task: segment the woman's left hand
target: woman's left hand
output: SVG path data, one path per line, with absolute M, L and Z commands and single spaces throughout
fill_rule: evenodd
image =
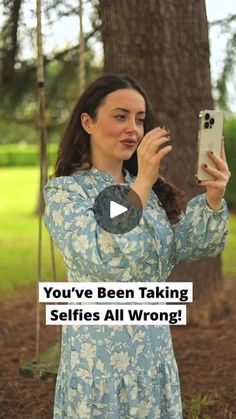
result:
M 208 152 L 208 156 L 212 159 L 216 166 L 216 168 L 212 168 L 208 166 L 206 168 L 203 163 L 201 166 L 207 172 L 215 177 L 215 180 L 201 181 L 200 185 L 205 186 L 207 191 L 206 196 L 207 201 L 209 205 L 212 209 L 219 210 L 222 208 L 222 200 L 224 196 L 227 184 L 231 175 L 227 164 L 225 152 L 224 141 L 224 137 L 222 137 L 221 153 L 221 157 L 210 153 L 210 149 Z

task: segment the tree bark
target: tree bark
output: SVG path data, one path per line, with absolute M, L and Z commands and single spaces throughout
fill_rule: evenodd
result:
M 172 152 L 166 158 L 161 170 L 164 177 L 186 193 L 187 200 L 200 193 L 205 192 L 205 188 L 196 185 L 194 176 L 196 167 L 197 149 L 198 115 L 201 109 L 213 109 L 210 72 L 208 30 L 206 13 L 204 0 L 145 0 L 100 0 L 100 13 L 102 21 L 102 33 L 104 45 L 105 65 L 105 73 L 126 73 L 136 78 L 145 88 L 153 105 L 157 125 L 164 125 L 171 129 L 171 142 L 173 146 Z M 206 326 L 224 310 L 224 301 L 221 297 L 223 285 L 220 256 L 196 262 L 181 263 L 175 267 L 169 279 L 177 281 L 194 281 L 194 303 L 188 306 L 188 321 Z

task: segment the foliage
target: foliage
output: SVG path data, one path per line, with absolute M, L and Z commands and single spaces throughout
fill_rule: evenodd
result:
M 37 120 L 38 100 L 37 88 L 36 63 L 35 59 L 22 60 L 21 51 L 23 44 L 22 33 L 24 33 L 24 23 L 22 20 L 22 6 L 25 0 L 5 0 L 3 4 L 3 13 L 5 17 L 0 34 L 0 93 L 1 97 L 0 108 L 0 115 L 7 123 L 13 120 L 17 123 L 33 123 Z M 46 86 L 45 89 L 47 112 L 46 110 L 47 121 L 49 129 L 56 127 L 64 122 L 68 115 L 68 110 L 79 94 L 78 90 L 79 44 L 75 45 L 67 45 L 67 47 L 58 51 L 54 51 L 44 58 Z M 85 33 L 85 54 L 86 78 L 88 83 L 99 76 L 102 70 L 100 65 L 94 63 L 94 48 L 91 42 L 99 38 L 100 34 L 98 36 L 100 21 L 95 12 L 97 5 L 97 0 L 92 0 L 93 10 L 91 15 L 92 23 L 92 29 L 90 33 Z M 50 25 L 52 20 L 57 20 L 64 16 L 71 16 L 79 14 L 75 1 L 73 6 L 70 1 L 53 0 L 49 0 L 43 9 L 44 14 L 46 18 L 46 25 Z
M 63 60 L 55 59 L 51 59 L 45 67 L 45 71 L 46 85 L 45 89 L 46 101 L 46 117 L 49 128 L 54 128 L 62 123 L 68 117 L 68 105 L 72 104 L 79 95 L 78 87 L 77 60 L 78 53 L 76 48 L 64 55 Z M 31 62 L 22 62 L 15 76 L 14 90 L 8 91 L 2 98 L 0 106 L 0 112 L 2 116 L 6 121 L 13 120 L 17 123 L 35 123 L 37 119 L 38 109 L 38 100 L 36 84 L 36 69 Z M 98 65 L 93 64 L 94 59 L 94 55 L 92 51 L 87 49 L 85 57 L 85 66 L 87 81 L 88 83 L 99 76 L 102 70 Z
M 39 166 L 39 147 L 34 144 L 28 145 L 24 143 L 18 144 L 12 144 L 2 145 L 0 148 L 0 166 Z M 57 150 L 57 144 L 49 144 L 47 149 L 48 161 L 49 164 L 54 164 Z
M 15 75 L 16 71 L 15 66 L 19 49 L 18 29 L 21 18 L 21 7 L 23 3 L 23 0 L 3 0 L 3 14 L 5 18 L 1 32 L 0 36 L 1 58 L 0 74 L 1 78 L 1 85 L 0 91 L 2 96 L 6 95 L 8 90 L 11 86 L 11 81 L 14 80 Z
M 222 255 L 223 263 L 223 270 L 224 274 L 231 275 L 229 276 L 234 275 L 236 276 L 236 261 L 235 257 L 236 247 L 236 217 L 235 212 L 230 214 L 229 221 L 229 233 L 228 235 L 225 249 Z
M 215 101 L 216 106 L 225 111 L 229 111 L 228 96 L 228 91 L 227 84 L 230 79 L 235 75 L 236 51 L 236 31 L 234 25 L 236 21 L 236 14 L 230 14 L 227 18 L 218 20 L 211 23 L 208 27 L 218 26 L 221 28 L 221 32 L 228 35 L 229 37 L 226 47 L 225 53 L 225 57 L 223 63 L 223 67 L 220 75 L 216 83 L 215 88 L 217 92 L 217 97 Z
M 215 405 L 216 401 L 211 395 L 207 394 L 203 394 L 203 395 L 200 394 L 193 397 L 186 404 L 185 402 L 184 410 L 187 418 L 190 419 L 200 419 L 204 417 L 206 419 L 211 418 L 204 412 L 205 408 L 205 407 L 209 407 Z
M 236 48 L 236 33 L 233 33 L 231 38 L 230 39 L 227 44 L 225 61 L 224 62 L 223 69 L 221 74 L 218 80 L 216 85 L 216 89 L 217 89 L 219 94 L 218 98 L 216 102 L 218 106 L 222 109 L 229 110 L 228 104 L 228 100 L 227 81 L 233 76 L 236 62 L 236 56 L 235 52 Z
M 36 144 L 38 140 L 39 136 L 38 129 L 37 131 L 36 121 L 29 121 L 27 124 L 27 121 L 19 122 L 14 119 L 6 118 L 4 114 L 0 112 L 0 145 L 7 144 L 19 144 L 22 142 L 28 144 Z
M 32 122 L 36 117 L 37 90 L 36 83 L 36 64 L 34 60 L 22 60 L 21 53 L 23 46 L 24 34 L 33 38 L 32 31 L 26 30 L 22 15 L 24 0 L 3 0 L 3 22 L 0 34 L 0 87 L 1 101 L 0 108 L 12 117 L 26 120 L 30 117 Z M 75 45 L 53 53 L 45 58 L 47 89 L 46 93 L 49 123 L 53 126 L 60 124 L 68 113 L 67 109 L 68 101 L 73 101 L 76 95 L 77 87 L 78 52 L 79 46 Z M 235 66 L 236 36 L 234 25 L 236 18 L 234 13 L 226 18 L 209 23 L 209 27 L 220 26 L 222 33 L 229 34 L 229 39 L 225 53 L 225 57 L 221 74 L 214 87 L 217 92 L 216 106 L 224 110 L 229 110 L 228 99 L 227 83 L 233 75 Z M 85 34 L 87 55 L 86 60 L 86 72 L 88 81 L 94 79 L 102 69 L 96 68 L 93 63 L 94 55 L 94 45 L 97 41 L 101 42 L 101 21 L 99 11 L 99 0 L 84 0 L 84 3 L 89 3 L 92 7 L 90 18 L 92 29 L 91 33 Z M 47 0 L 43 9 L 46 25 L 49 26 L 54 22 L 59 19 L 78 15 L 78 8 L 76 2 L 57 0 Z
M 224 128 L 225 146 L 227 161 L 231 173 L 231 177 L 227 186 L 226 193 L 225 197 L 229 206 L 236 209 L 236 140 L 235 142 L 236 136 L 236 119 L 228 119 L 225 121 Z

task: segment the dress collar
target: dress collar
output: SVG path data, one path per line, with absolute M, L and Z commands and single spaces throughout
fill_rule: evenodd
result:
M 88 170 L 88 173 L 90 173 L 95 176 L 103 179 L 109 181 L 114 182 L 114 177 L 110 174 L 106 172 L 102 171 L 99 169 L 93 166 L 92 168 Z M 123 168 L 124 178 L 125 176 L 125 181 L 128 182 L 131 180 L 131 176 L 127 169 Z

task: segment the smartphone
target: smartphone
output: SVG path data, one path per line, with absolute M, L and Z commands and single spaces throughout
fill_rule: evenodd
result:
M 203 169 L 201 167 L 201 163 L 204 163 L 211 167 L 215 168 L 216 167 L 213 161 L 208 155 L 207 151 L 211 150 L 220 157 L 221 153 L 221 149 L 223 130 L 223 122 L 224 116 L 223 112 L 219 111 L 211 110 L 202 110 L 199 115 L 199 121 L 198 144 L 198 148 L 197 171 L 196 176 L 198 180 L 213 180 L 216 178 L 214 176 L 208 173 Z

